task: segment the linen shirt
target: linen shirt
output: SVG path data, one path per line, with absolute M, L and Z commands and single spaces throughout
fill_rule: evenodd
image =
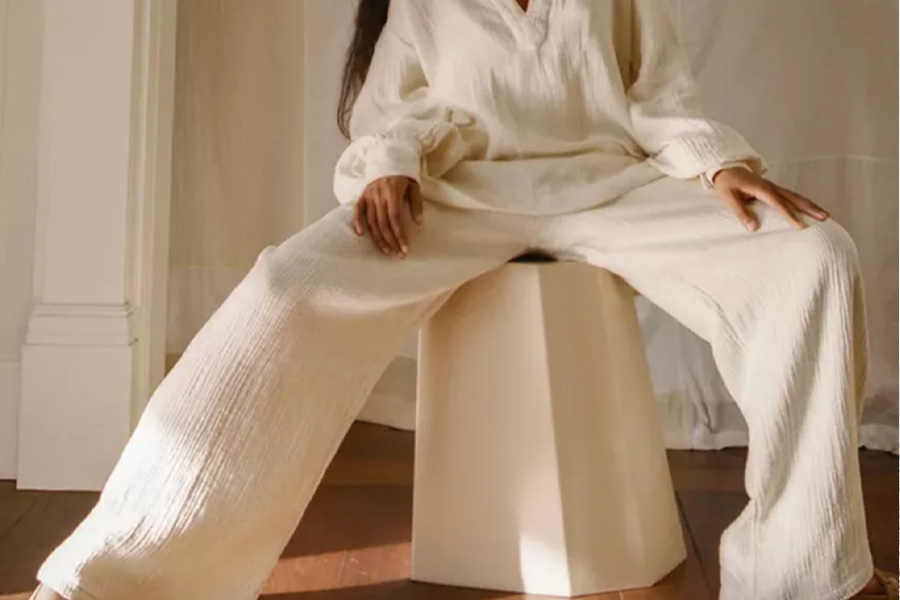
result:
M 404 175 L 419 182 L 426 198 L 452 206 L 538 215 L 567 213 L 598 206 L 663 176 L 708 179 L 720 168 L 741 164 L 761 174 L 766 163 L 739 133 L 702 115 L 694 78 L 665 0 L 532 0 L 526 11 L 514 0 L 392 0 L 387 20 L 350 119 L 351 142 L 335 168 L 334 191 L 340 203 L 354 203 L 371 181 L 389 175 Z

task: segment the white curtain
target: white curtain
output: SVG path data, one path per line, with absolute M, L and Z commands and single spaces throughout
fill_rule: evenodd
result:
M 343 145 L 333 119 L 342 54 L 351 28 L 352 0 L 224 0 L 205 2 L 180 2 L 176 133 L 168 342 L 169 353 L 178 354 L 209 315 L 245 273 L 262 246 L 279 241 L 336 206 L 330 194 L 331 168 Z M 818 200 L 852 233 L 859 247 L 866 285 L 872 347 L 862 441 L 869 447 L 898 451 L 897 228 L 898 208 L 897 91 L 897 0 L 870 0 L 863 5 L 843 0 L 671 0 L 710 113 L 744 132 L 772 163 L 771 177 Z M 640 299 L 637 305 L 669 447 L 706 449 L 746 443 L 745 425 L 716 371 L 708 345 L 662 312 Z M 383 377 L 360 418 L 411 428 L 414 422 L 415 352 L 413 341 Z
M 202 324 L 245 274 L 262 248 L 302 228 L 304 221 L 303 156 L 304 137 L 302 103 L 306 81 L 303 71 L 303 3 L 307 0 L 216 0 L 184 0 L 178 3 L 177 61 L 167 345 L 168 353 L 180 353 Z

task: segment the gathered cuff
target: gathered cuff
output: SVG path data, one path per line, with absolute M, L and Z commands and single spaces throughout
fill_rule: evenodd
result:
M 422 151 L 421 144 L 416 140 L 409 140 L 394 138 L 379 138 L 373 143 L 366 153 L 366 165 L 363 180 L 363 187 L 380 178 L 391 176 L 404 176 L 420 183 L 422 171 L 421 164 Z
M 677 138 L 669 143 L 658 153 L 650 159 L 652 164 L 668 175 L 682 179 L 690 179 L 698 177 L 711 179 L 710 173 L 714 174 L 720 170 L 729 166 L 743 166 L 755 173 L 761 175 L 768 169 L 767 163 L 749 144 L 744 138 L 729 128 L 721 125 L 710 125 L 707 131 L 698 132 Z
M 422 145 L 416 138 L 377 135 L 360 138 L 351 143 L 339 159 L 335 167 L 333 191 L 340 204 L 351 204 L 356 202 L 370 183 L 380 178 L 390 176 L 405 176 L 421 184 L 422 172 Z

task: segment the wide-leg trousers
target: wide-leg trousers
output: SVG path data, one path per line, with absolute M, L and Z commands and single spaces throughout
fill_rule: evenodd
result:
M 542 249 L 563 259 L 585 261 L 618 274 L 642 294 L 711 344 L 716 364 L 749 426 L 749 449 L 745 480 L 750 503 L 723 535 L 720 546 L 723 600 L 845 600 L 873 574 L 861 496 L 857 433 L 866 364 L 865 314 L 856 247 L 837 222 L 804 219 L 809 226 L 799 231 L 768 207 L 754 203 L 762 225 L 756 233 L 747 231 L 716 196 L 695 182 L 662 179 L 597 208 L 558 216 L 531 216 L 464 210 L 427 202 L 423 226 L 410 225 L 410 254 L 404 261 L 385 257 L 350 228 L 352 207 L 341 207 L 279 245 L 264 249 L 247 275 L 191 341 L 182 358 L 156 390 L 93 511 L 41 566 L 39 580 L 73 600 L 250 600 L 256 597 L 299 521 L 326 468 L 374 384 L 407 337 L 423 324 L 461 284 L 529 250 Z

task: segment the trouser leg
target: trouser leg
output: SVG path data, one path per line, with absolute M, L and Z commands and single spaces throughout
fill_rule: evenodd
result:
M 39 580 L 73 600 L 247 600 L 255 597 L 297 524 L 331 458 L 374 383 L 403 342 L 459 284 L 510 259 L 527 247 L 530 219 L 461 211 L 428 205 L 423 227 L 411 229 L 411 255 L 403 261 L 384 257 L 349 229 L 350 209 L 342 208 L 280 245 L 263 250 L 252 269 L 192 341 L 180 361 L 157 388 L 92 513 L 41 567 Z
M 745 480 L 750 503 L 724 534 L 720 546 L 723 600 L 844 600 L 871 577 L 872 567 L 865 525 L 858 460 L 858 427 L 866 365 L 866 335 L 863 296 L 855 245 L 838 223 L 804 219 L 811 226 L 799 232 L 766 206 L 755 206 L 762 223 L 758 233 L 746 232 L 720 200 L 694 183 L 662 180 L 597 209 L 556 219 L 543 237 L 545 246 L 559 253 L 586 260 L 619 274 L 650 300 L 710 342 L 717 367 L 749 426 L 749 451 Z

